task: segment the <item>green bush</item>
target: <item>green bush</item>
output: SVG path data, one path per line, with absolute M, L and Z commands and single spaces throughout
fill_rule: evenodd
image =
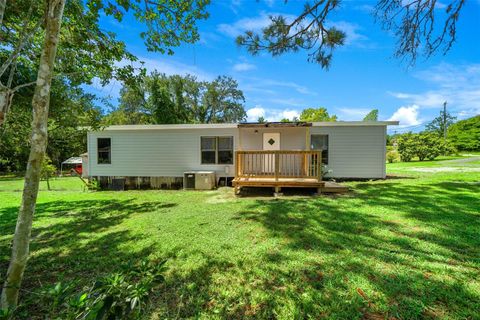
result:
M 392 163 L 398 160 L 399 156 L 399 153 L 395 150 L 391 150 L 386 153 L 386 158 L 389 163 Z
M 51 159 L 46 154 L 42 162 L 41 173 L 41 179 L 46 180 L 48 190 L 51 190 L 50 185 L 50 178 L 54 176 L 56 173 L 56 168 L 52 163 Z
M 456 152 L 452 144 L 443 140 L 443 138 L 432 132 L 423 132 L 417 134 L 409 133 L 401 135 L 397 140 L 398 147 L 398 151 L 401 161 L 407 162 L 412 160 L 415 156 L 421 161 L 427 160 L 433 160 L 440 155 L 444 154 L 446 155 L 451 154 Z
M 416 146 L 414 136 L 415 135 L 411 133 L 407 133 L 402 135 L 397 138 L 397 149 L 400 156 L 400 160 L 403 162 L 408 162 L 412 160 L 415 155 L 416 151 Z

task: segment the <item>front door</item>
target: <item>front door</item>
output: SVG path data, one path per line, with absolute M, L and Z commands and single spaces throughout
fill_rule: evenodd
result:
M 280 132 L 272 132 L 270 133 L 263 133 L 263 150 L 269 151 L 272 150 L 280 150 Z M 275 156 L 272 154 L 265 154 L 263 162 L 264 166 L 263 169 L 264 173 L 268 173 L 273 174 L 275 171 Z

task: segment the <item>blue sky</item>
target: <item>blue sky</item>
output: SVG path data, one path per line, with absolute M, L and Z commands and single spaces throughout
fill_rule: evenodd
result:
M 400 120 L 398 131 L 419 130 L 439 112 L 444 100 L 448 101 L 448 110 L 459 118 L 466 118 L 480 113 L 480 0 L 468 0 L 457 27 L 457 41 L 446 57 L 440 54 L 427 60 L 420 58 L 414 67 L 410 67 L 393 57 L 395 46 L 395 38 L 375 23 L 370 11 L 375 1 L 345 1 L 332 17 L 330 22 L 347 33 L 346 45 L 336 51 L 329 71 L 322 70 L 320 66 L 307 62 L 307 52 L 301 52 L 274 57 L 264 53 L 253 57 L 243 48 L 236 46 L 235 37 L 247 29 L 259 30 L 268 24 L 268 16 L 280 13 L 294 16 L 300 12 L 303 1 L 290 0 L 286 5 L 283 0 L 256 1 L 252 0 L 211 0 L 209 20 L 199 22 L 201 40 L 193 45 L 183 45 L 175 50 L 175 55 L 170 56 L 147 52 L 139 35 L 142 27 L 129 18 L 120 24 L 106 17 L 102 22 L 106 30 L 115 32 L 119 38 L 127 43 L 128 49 L 142 60 L 147 68 L 168 74 L 192 74 L 203 80 L 211 80 L 220 75 L 229 75 L 236 79 L 246 98 L 245 108 L 251 122 L 262 116 L 271 121 L 297 116 L 303 108 L 324 106 L 341 120 L 360 120 L 373 108 L 379 109 L 379 120 Z M 89 90 L 102 96 L 110 95 L 114 104 L 118 98 L 119 83 L 112 83 L 104 87 L 94 84 Z M 444 10 L 440 1 L 437 10 Z

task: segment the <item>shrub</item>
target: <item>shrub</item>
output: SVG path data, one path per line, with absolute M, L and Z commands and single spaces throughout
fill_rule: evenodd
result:
M 48 190 L 51 190 L 50 186 L 50 182 L 49 178 L 54 176 L 56 172 L 56 168 L 52 163 L 51 159 L 46 155 L 45 154 L 43 161 L 42 160 L 41 174 L 41 178 L 45 180 L 46 180 Z
M 391 150 L 386 153 L 387 162 L 392 163 L 398 159 L 399 157 L 399 153 L 395 150 Z
M 416 147 L 415 143 L 414 134 L 410 133 L 407 133 L 402 135 L 397 138 L 397 149 L 400 156 L 400 160 L 404 162 L 408 162 L 412 160 L 412 159 L 415 155 L 416 151 Z
M 149 295 L 160 285 L 164 282 L 165 261 L 160 262 L 152 261 L 141 261 L 138 265 L 123 272 L 114 273 L 100 279 L 85 290 L 79 291 L 75 290 L 76 285 L 74 282 L 66 284 L 58 283 L 43 290 L 44 295 L 50 308 L 50 314 L 48 318 L 56 318 L 60 317 L 66 319 L 139 319 L 148 302 Z
M 445 154 L 451 154 L 455 152 L 455 148 L 449 142 L 445 142 L 443 138 L 432 132 L 423 132 L 418 134 L 408 133 L 401 136 L 397 139 L 398 147 L 398 152 L 399 152 L 401 161 L 407 162 L 412 160 L 412 158 L 416 156 L 420 161 L 424 161 L 426 159 L 433 160 L 440 155 Z

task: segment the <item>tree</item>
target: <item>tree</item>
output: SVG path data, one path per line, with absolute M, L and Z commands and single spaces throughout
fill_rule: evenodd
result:
M 363 121 L 378 121 L 378 109 L 372 109 L 363 119 Z
M 60 32 L 62 44 L 57 53 L 55 79 L 68 79 L 70 86 L 76 87 L 84 83 L 90 83 L 95 78 L 100 79 L 103 84 L 115 78 L 123 81 L 132 76 L 133 68 L 128 64 L 119 65 L 120 61 L 136 60 L 136 58 L 127 52 L 124 43 L 116 40 L 114 34 L 106 32 L 99 26 L 99 10 L 93 6 L 93 1 L 88 1 L 92 10 L 87 10 L 83 0 L 72 0 L 65 3 L 64 17 L 64 26 Z M 38 58 L 41 54 L 43 34 L 44 7 L 41 1 L 18 0 L 8 2 L 4 22 L 2 28 L 2 47 L 0 47 L 0 100 L 0 125 L 2 125 L 18 93 L 25 88 L 34 87 L 36 74 L 38 67 Z
M 447 111 L 445 115 L 443 110 L 442 109 L 439 116 L 435 118 L 425 126 L 425 130 L 431 132 L 438 134 L 438 135 L 443 137 L 444 133 L 444 129 L 446 125 L 447 129 L 450 126 L 455 122 L 456 118 L 456 117 L 453 116 Z
M 56 168 L 52 163 L 51 159 L 47 156 L 45 156 L 42 162 L 41 173 L 41 178 L 45 180 L 47 184 L 47 188 L 50 192 L 51 189 L 50 184 L 50 177 L 54 176 L 56 171 Z
M 304 50 L 308 52 L 308 61 L 320 64 L 322 68 L 328 69 L 331 64 L 334 50 L 343 45 L 346 39 L 346 33 L 329 23 L 334 12 L 342 7 L 342 0 L 314 0 L 310 2 L 306 2 L 302 10 L 294 19 L 284 15 L 273 15 L 269 17 L 271 23 L 259 32 L 248 30 L 236 40 L 238 45 L 245 46 L 250 53 L 256 55 L 263 51 L 267 51 L 273 56 Z M 445 9 L 439 9 L 436 0 L 417 0 L 409 1 L 387 0 L 378 0 L 373 12 L 375 20 L 381 24 L 383 28 L 397 37 L 397 46 L 394 55 L 399 58 L 408 60 L 411 64 L 415 63 L 420 50 L 427 58 L 440 51 L 445 54 L 449 51 L 456 39 L 456 25 L 461 12 L 464 8 L 465 0 L 450 0 L 445 5 Z
M 61 24 L 65 6 L 65 0 L 46 0 L 44 15 L 44 42 L 42 46 L 35 89 L 32 101 L 33 112 L 32 131 L 30 142 L 31 148 L 25 176 L 25 183 L 13 242 L 11 258 L 1 296 L 1 309 L 8 309 L 13 308 L 17 305 L 19 292 L 29 253 L 29 243 L 33 217 L 37 198 L 41 167 L 47 145 L 48 119 L 48 113 L 50 98 L 50 92 L 57 48 L 60 40 Z M 105 3 L 101 0 L 92 0 L 86 2 L 88 10 L 84 10 L 85 2 L 79 0 L 70 2 L 82 9 L 80 16 L 84 16 L 84 11 L 93 16 L 97 26 L 100 9 L 120 21 L 126 12 L 133 11 L 135 19 L 146 23 L 146 31 L 141 34 L 148 49 L 154 51 L 173 53 L 171 48 L 177 46 L 182 42 L 195 42 L 198 38 L 198 34 L 195 24 L 196 20 L 204 18 L 208 15 L 204 11 L 206 1 L 196 0 L 177 2 L 157 3 L 147 0 L 141 5 L 135 1 L 121 1 Z M 14 68 L 13 62 L 19 55 L 22 48 L 13 46 L 13 51 L 1 69 Z M 92 39 L 83 39 L 85 34 L 78 30 L 76 37 L 82 39 L 87 43 Z M 112 48 L 106 48 L 104 43 L 100 43 L 100 52 L 109 52 Z M 28 41 L 20 41 L 23 46 Z M 77 51 L 73 58 L 81 54 Z M 2 104 L 1 111 L 6 110 Z M 63 44 L 68 48 L 68 43 Z M 92 53 L 87 51 L 87 55 Z
M 48 110 L 50 95 L 50 87 L 53 75 L 55 57 L 58 44 L 61 24 L 65 4 L 65 0 L 48 0 L 46 8 L 45 42 L 43 48 L 38 73 L 36 86 L 32 102 L 33 110 L 32 133 L 30 141 L 31 147 L 26 173 L 21 205 L 12 246 L 12 254 L 1 296 L 1 308 L 7 309 L 17 306 L 19 290 L 25 269 L 29 253 L 29 244 L 33 217 L 38 191 L 41 169 L 47 143 Z
M 339 6 L 340 1 L 336 0 L 315 0 L 313 4 L 305 3 L 303 11 L 297 17 L 292 20 L 282 15 L 270 16 L 270 25 L 262 29 L 261 34 L 258 34 L 252 31 L 246 31 L 244 35 L 238 36 L 236 40 L 237 44 L 241 46 L 246 46 L 249 52 L 254 55 L 258 54 L 262 51 L 266 51 L 275 56 L 281 55 L 290 52 L 295 52 L 301 49 L 310 51 L 308 55 L 308 61 L 318 63 L 327 70 L 331 63 L 333 51 L 338 47 L 344 44 L 346 33 L 333 26 L 327 26 L 326 20 L 330 13 Z
M 480 114 L 469 119 L 461 120 L 449 126 L 448 131 L 448 138 L 457 149 L 461 150 L 476 151 L 480 151 Z
M 202 101 L 204 108 L 201 115 L 197 115 L 198 122 L 203 123 L 237 122 L 242 121 L 246 118 L 246 113 L 244 109 L 244 105 L 245 99 L 242 91 L 238 87 L 238 82 L 232 78 L 227 76 L 218 76 L 213 82 L 206 84 L 206 92 L 204 93 Z
M 194 77 L 189 75 L 183 76 L 175 75 L 169 76 L 153 71 L 150 75 L 142 77 L 139 81 L 133 84 L 124 86 L 121 90 L 120 107 L 106 117 L 105 124 L 134 124 L 157 123 L 161 124 L 170 123 L 205 123 L 236 122 L 243 121 L 246 116 L 243 92 L 238 88 L 238 84 L 233 78 L 221 76 L 210 82 L 206 81 L 199 81 Z
M 454 150 L 449 142 L 444 141 L 443 137 L 438 136 L 434 133 L 426 131 L 418 134 L 408 133 L 398 136 L 397 140 L 398 152 L 400 155 L 401 161 L 408 162 L 412 160 L 416 156 L 420 161 L 424 161 L 425 159 L 432 160 L 442 154 L 451 154 Z
M 78 155 L 86 151 L 86 128 L 100 128 L 101 110 L 96 104 L 97 99 L 90 94 L 84 93 L 80 87 L 72 87 L 61 79 L 52 80 L 48 127 L 48 137 L 47 154 L 51 159 L 53 164 L 59 167 L 61 162 L 69 157 Z M 32 117 L 31 102 L 33 92 L 30 87 L 26 87 L 17 93 L 13 109 L 0 131 L 0 172 L 25 172 L 30 146 L 27 142 L 31 128 L 30 122 Z
M 258 123 L 265 123 L 266 121 L 264 117 L 262 116 L 260 116 L 257 120 Z
M 414 135 L 413 133 L 405 133 L 405 134 L 397 136 L 397 149 L 400 156 L 400 160 L 403 162 L 409 162 L 412 160 L 416 153 L 416 144 L 415 140 Z
M 332 115 L 330 116 L 326 108 L 322 107 L 318 107 L 320 108 L 308 108 L 303 110 L 300 115 L 300 121 L 315 122 L 328 122 L 337 121 L 337 117 L 336 115 Z

